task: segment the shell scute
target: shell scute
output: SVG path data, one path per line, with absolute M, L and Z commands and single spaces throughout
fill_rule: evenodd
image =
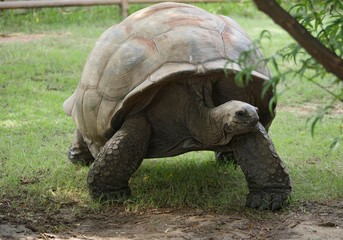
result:
M 196 29 L 191 29 L 183 27 L 179 27 L 177 28 L 157 37 L 153 38 L 154 41 L 158 47 L 158 49 L 164 49 L 161 52 L 166 63 L 174 63 L 172 62 L 199 64 L 208 61 L 212 59 L 216 59 L 225 57 L 225 52 L 221 50 L 222 43 L 218 45 L 218 41 L 213 42 L 214 34 L 207 30 L 195 28 Z
M 150 39 L 140 37 L 131 39 L 118 47 L 117 51 L 112 55 L 103 71 L 103 73 L 99 82 L 98 89 L 102 96 L 107 99 L 111 99 L 117 101 L 123 99 L 127 93 L 128 93 L 145 79 L 157 68 L 163 63 L 162 59 L 153 41 Z
M 99 82 L 103 76 L 104 72 L 111 68 L 111 60 L 114 54 L 119 50 L 123 43 L 124 43 L 134 36 L 130 30 L 130 24 L 120 24 L 111 27 L 104 32 L 96 43 L 89 56 L 86 63 L 82 74 L 80 83 L 79 87 L 84 89 L 93 88 L 93 89 L 98 88 Z
M 82 130 L 88 134 L 85 135 L 89 135 L 93 136 L 97 134 L 97 129 L 93 127 L 92 121 L 93 122 L 98 122 L 98 113 L 99 109 L 102 99 L 97 90 L 95 89 L 86 89 L 83 95 L 83 102 L 79 104 L 83 106 L 82 111 L 83 111 L 82 115 L 85 115 L 86 112 L 87 121 L 84 121 L 84 130 Z
M 137 12 L 133 14 L 123 22 L 128 22 L 132 23 L 132 30 L 135 35 L 140 36 L 148 37 L 157 36 L 161 35 L 179 27 L 185 27 L 189 29 L 198 28 L 221 32 L 225 26 L 225 22 L 219 21 L 219 17 L 211 14 L 204 10 L 190 5 L 182 4 L 177 4 L 173 3 L 171 4 L 166 3 L 162 4 L 157 4 L 157 7 L 153 6 Z M 156 23 L 159 23 L 157 28 Z

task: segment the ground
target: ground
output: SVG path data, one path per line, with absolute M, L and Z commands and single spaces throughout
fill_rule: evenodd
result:
M 1 202 L 0 207 L 0 239 L 214 239 L 327 239 L 334 240 L 343 239 L 343 201 L 337 202 L 318 203 L 314 202 L 301 204 L 299 208 L 294 207 L 281 212 L 264 212 L 251 214 L 234 212 L 226 215 L 211 213 L 199 210 L 173 209 L 162 209 L 131 213 L 119 206 L 107 206 L 99 212 L 86 211 L 75 213 L 69 205 L 56 211 L 48 211 L 44 209 L 36 209 L 34 213 L 27 209 L 22 209 L 23 211 L 12 211 L 11 202 Z
M 39 206 L 18 205 L 14 199 L 7 199 L 3 197 L 0 202 L 0 239 L 138 239 L 262 239 L 343 239 L 343 201 L 329 202 L 308 202 L 292 204 L 289 209 L 279 212 L 268 212 L 245 211 L 244 213 L 234 212 L 227 214 L 222 214 L 207 212 L 203 210 L 189 209 L 151 209 L 139 212 L 129 212 L 122 206 L 106 206 L 100 210 L 92 211 L 87 207 L 82 208 L 71 205 L 60 206 L 57 210 Z M 42 34 L 26 36 L 22 35 L 0 36 L 0 42 L 15 41 L 30 41 L 45 36 Z M 289 107 L 288 111 L 299 111 Z M 337 114 L 342 113 L 339 108 Z

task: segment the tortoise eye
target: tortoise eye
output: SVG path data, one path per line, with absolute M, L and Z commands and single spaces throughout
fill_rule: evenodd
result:
M 244 117 L 246 115 L 246 111 L 242 110 L 240 110 L 235 113 L 236 115 L 236 116 L 240 117 Z

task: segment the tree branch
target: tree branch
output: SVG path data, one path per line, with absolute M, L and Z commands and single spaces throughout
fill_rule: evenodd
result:
M 339 78 L 343 83 L 343 60 L 324 46 L 319 40 L 314 37 L 308 32 L 304 26 L 299 23 L 287 12 L 277 4 L 275 0 L 253 0 L 255 3 L 258 9 L 266 14 L 271 18 L 279 25 L 289 33 L 308 53 L 321 64 L 322 64 L 327 71 L 333 74 Z

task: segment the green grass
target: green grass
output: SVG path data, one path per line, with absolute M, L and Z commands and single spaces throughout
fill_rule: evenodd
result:
M 231 209 L 237 209 L 237 202 L 244 205 L 244 194 L 246 190 L 246 185 L 243 174 L 233 165 L 220 165 L 214 159 L 214 154 L 210 152 L 193 152 L 172 158 L 153 160 L 146 160 L 141 167 L 136 173 L 131 181 L 135 198 L 134 208 L 138 204 L 142 207 L 176 207 L 174 208 L 188 207 L 204 209 L 210 209 L 224 212 Z
M 120 19 L 118 7 L 88 7 L 83 8 L 45 9 L 24 12 L 10 11 L 0 12 L 0 34 L 9 35 L 17 33 L 43 33 L 47 35 L 37 41 L 0 43 L 0 201 L 10 200 L 14 208 L 19 208 L 26 204 L 30 206 L 40 205 L 49 208 L 58 208 L 66 204 L 71 203 L 78 207 L 100 208 L 98 204 L 92 202 L 88 196 L 86 185 L 87 168 L 73 165 L 67 159 L 66 154 L 72 138 L 74 127 L 72 120 L 63 113 L 62 106 L 63 102 L 75 89 L 80 78 L 83 66 L 94 43 L 100 34 L 108 27 Z M 315 138 L 311 137 L 307 120 L 314 112 L 304 112 L 302 106 L 324 104 L 327 99 L 326 93 L 313 85 L 297 79 L 291 79 L 279 86 L 280 90 L 288 89 L 279 99 L 280 108 L 270 131 L 278 152 L 289 168 L 294 188 L 293 204 L 303 201 L 321 201 L 341 199 L 343 186 L 343 151 L 341 146 L 336 152 L 330 152 L 329 145 L 342 127 L 340 114 L 329 114 L 316 129 Z M 182 208 L 197 208 L 221 212 L 244 209 L 245 196 L 247 192 L 245 179 L 240 169 L 230 165 L 221 165 L 215 162 L 213 152 L 193 152 L 173 158 L 145 160 L 130 182 L 134 196 L 124 205 L 130 210 L 165 207 Z M 287 44 L 291 41 L 287 34 L 260 13 L 255 14 L 253 7 L 237 4 L 230 4 L 224 6 L 217 4 L 202 4 L 201 6 L 217 13 L 233 15 L 236 19 L 251 36 L 257 37 L 264 28 L 272 32 L 273 40 L 265 43 L 264 53 L 268 56 L 281 46 Z M 131 13 L 143 5 L 135 5 L 130 8 Z

